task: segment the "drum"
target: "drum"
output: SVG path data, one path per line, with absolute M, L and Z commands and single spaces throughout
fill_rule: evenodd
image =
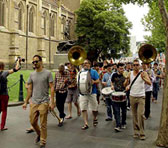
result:
M 124 92 L 113 92 L 112 95 L 112 101 L 117 102 L 122 102 L 126 101 L 126 93 Z
M 90 71 L 83 71 L 79 72 L 77 79 L 79 80 L 77 80 L 79 92 L 80 94 L 87 95 L 92 93 L 92 83 Z
M 113 91 L 111 88 L 112 87 L 106 87 L 101 90 L 103 96 L 106 98 L 109 97 L 107 98 L 111 97 L 111 95 Z

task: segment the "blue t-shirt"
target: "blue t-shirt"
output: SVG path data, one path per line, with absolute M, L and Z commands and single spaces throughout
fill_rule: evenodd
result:
M 112 73 L 110 73 L 106 72 L 103 76 L 102 82 L 107 82 L 107 86 L 105 87 L 110 87 L 111 85 L 111 77 Z
M 91 77 L 94 81 L 100 78 L 99 77 L 99 76 L 97 71 L 93 69 L 90 69 Z M 96 84 L 93 84 L 92 87 L 92 94 L 97 94 L 97 89 Z
M 91 79 L 95 81 L 95 80 L 99 79 L 99 76 L 97 71 L 93 69 L 90 69 Z M 93 84 L 92 87 L 92 94 L 97 94 L 97 89 L 96 84 Z M 83 71 L 87 71 L 85 70 L 83 69 Z

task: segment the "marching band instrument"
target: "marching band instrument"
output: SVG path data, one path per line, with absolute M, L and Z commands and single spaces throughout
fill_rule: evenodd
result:
M 90 71 L 82 71 L 80 72 L 79 73 L 77 78 L 78 88 L 80 93 L 84 95 L 86 95 L 91 94 L 92 90 L 92 81 Z M 71 64 L 74 65 L 78 66 L 82 64 L 86 58 L 87 56 L 86 52 L 85 51 L 82 47 L 78 46 L 74 46 L 69 50 L 68 54 L 68 58 Z
M 113 92 L 114 91 L 110 88 L 112 87 L 106 87 L 101 90 L 103 96 L 106 97 L 111 97 L 111 96 Z
M 149 63 L 153 62 L 156 58 L 157 56 L 157 52 L 154 46 L 153 46 L 149 44 L 145 44 L 141 46 L 138 53 L 140 60 L 144 63 Z
M 80 73 L 79 71 L 78 78 L 78 82 L 77 80 L 78 84 L 78 87 L 80 94 L 86 95 L 91 94 L 92 90 L 92 81 L 90 71 L 81 71 Z
M 112 101 L 117 102 L 122 102 L 126 101 L 126 93 L 124 92 L 113 92 L 112 95 Z
M 77 66 L 81 65 L 84 61 L 86 59 L 87 55 L 85 51 L 82 47 L 78 46 L 74 46 L 71 48 L 70 49 L 68 53 L 68 58 L 71 64 Z
M 55 117 L 57 118 L 59 123 L 61 122 L 61 120 L 58 116 L 54 110 L 49 109 L 50 113 Z

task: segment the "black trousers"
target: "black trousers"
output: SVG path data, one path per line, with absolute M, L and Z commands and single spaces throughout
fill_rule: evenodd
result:
M 64 112 L 64 106 L 67 95 L 67 92 L 63 93 L 59 93 L 57 90 L 56 95 L 56 105 L 59 112 L 59 114 L 60 118 L 64 118 L 66 115 Z
M 130 107 L 130 100 L 129 96 L 130 94 L 130 90 L 128 90 L 127 92 L 126 90 L 127 102 L 127 107 L 131 108 Z
M 145 98 L 145 113 L 144 114 L 146 118 L 149 118 L 150 112 L 150 108 L 151 104 L 150 106 L 151 102 L 151 97 L 152 91 L 147 91 L 149 92 L 145 92 L 146 97 Z

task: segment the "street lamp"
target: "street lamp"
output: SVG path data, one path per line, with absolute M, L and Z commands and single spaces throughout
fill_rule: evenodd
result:
M 51 5 L 49 5 L 49 70 L 51 67 Z
M 26 0 L 27 11 L 26 22 L 26 70 L 28 67 L 28 24 L 29 10 L 29 0 Z

